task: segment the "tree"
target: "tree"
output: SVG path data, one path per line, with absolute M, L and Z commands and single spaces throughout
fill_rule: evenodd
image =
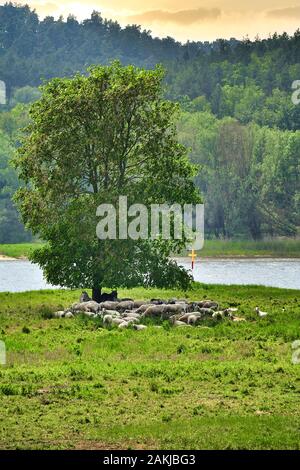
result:
M 192 181 L 194 170 L 187 157 L 185 148 L 177 142 L 175 120 L 178 106 L 162 98 L 163 71 L 159 66 L 153 71 L 147 71 L 132 66 L 122 67 L 118 61 L 109 66 L 99 66 L 89 69 L 89 76 L 77 75 L 71 79 L 55 79 L 42 87 L 42 98 L 32 105 L 30 115 L 32 121 L 27 130 L 27 135 L 16 155 L 15 164 L 27 186 L 18 191 L 16 199 L 26 226 L 48 243 L 45 247 L 34 252 L 31 259 L 41 266 L 49 282 L 69 287 L 92 287 L 94 299 L 98 299 L 103 286 L 109 287 L 142 285 L 159 287 L 179 285 L 186 288 L 191 278 L 187 272 L 168 259 L 170 251 L 182 249 L 184 241 L 134 240 L 99 240 L 96 235 L 96 209 L 102 203 L 111 203 L 118 207 L 119 195 L 128 195 L 128 205 L 138 202 L 148 205 L 154 203 L 195 203 L 200 201 L 199 195 Z

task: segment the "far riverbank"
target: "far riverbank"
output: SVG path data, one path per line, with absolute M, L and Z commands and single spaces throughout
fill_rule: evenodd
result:
M 197 252 L 198 258 L 214 258 L 218 259 L 229 258 L 280 258 L 291 259 L 300 258 L 300 239 L 277 239 L 273 240 L 250 241 L 246 240 L 206 240 L 203 249 Z M 20 244 L 0 244 L 0 260 L 27 259 L 31 251 L 42 246 L 42 243 L 24 243 Z M 181 257 L 185 257 L 189 254 L 185 252 Z

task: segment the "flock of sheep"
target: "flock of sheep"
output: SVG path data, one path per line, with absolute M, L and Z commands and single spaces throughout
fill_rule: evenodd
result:
M 99 303 L 89 299 L 88 300 L 84 292 L 79 302 L 72 305 L 68 310 L 55 312 L 54 317 L 59 318 L 71 318 L 78 314 L 83 314 L 93 318 L 98 317 L 102 319 L 104 326 L 116 325 L 120 329 L 131 326 L 136 330 L 142 330 L 148 327 L 142 323 L 146 318 L 158 318 L 161 320 L 168 320 L 173 326 L 180 327 L 197 325 L 205 319 L 210 318 L 217 320 L 227 318 L 233 321 L 243 321 L 245 320 L 234 315 L 237 310 L 236 308 L 219 309 L 218 303 L 210 300 L 192 301 L 172 299 L 168 300 L 154 299 L 147 301 L 127 299 L 111 301 L 110 300 Z

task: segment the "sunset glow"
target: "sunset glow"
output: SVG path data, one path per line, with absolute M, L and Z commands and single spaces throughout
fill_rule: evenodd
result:
M 153 34 L 161 37 L 170 36 L 182 41 L 191 40 L 213 40 L 221 37 L 228 38 L 232 37 L 241 38 L 248 36 L 253 39 L 257 34 L 261 37 L 266 37 L 276 31 L 280 33 L 284 31 L 292 33 L 298 28 L 300 17 L 300 0 L 291 0 L 287 2 L 283 0 L 256 0 L 245 2 L 241 2 L 237 0 L 213 0 L 209 1 L 189 0 L 182 2 L 178 0 L 147 0 L 142 3 L 137 0 L 92 0 L 84 1 L 64 0 L 60 1 L 52 0 L 47 1 L 41 0 L 29 0 L 20 3 L 28 4 L 38 12 L 41 17 L 49 15 L 57 17 L 61 15 L 65 18 L 71 13 L 81 20 L 90 16 L 93 10 L 101 11 L 103 17 L 119 21 L 123 26 L 127 24 L 140 24 L 143 28 L 151 30 Z

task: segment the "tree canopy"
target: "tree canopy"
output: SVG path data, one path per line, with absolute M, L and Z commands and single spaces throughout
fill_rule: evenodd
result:
M 26 226 L 48 243 L 45 247 L 34 252 L 32 259 L 42 267 L 49 282 L 70 287 L 89 287 L 95 290 L 104 286 L 132 286 L 140 284 L 154 286 L 188 285 L 189 275 L 168 258 L 170 251 L 182 248 L 184 242 L 137 240 L 99 240 L 96 235 L 96 209 L 102 203 L 113 203 L 117 208 L 119 195 L 128 196 L 128 205 L 135 203 L 152 204 L 195 203 L 200 201 L 199 193 L 193 183 L 194 169 L 189 162 L 186 149 L 177 140 L 175 121 L 179 106 L 164 99 L 162 95 L 163 70 L 159 67 L 149 72 L 133 66 L 123 67 L 118 61 L 108 66 L 97 66 L 90 68 L 87 76 L 79 74 L 70 79 L 54 79 L 42 87 L 42 97 L 32 105 L 30 112 L 31 122 L 27 129 L 27 134 L 17 152 L 15 162 L 21 178 L 27 185 L 17 192 L 16 199 Z

